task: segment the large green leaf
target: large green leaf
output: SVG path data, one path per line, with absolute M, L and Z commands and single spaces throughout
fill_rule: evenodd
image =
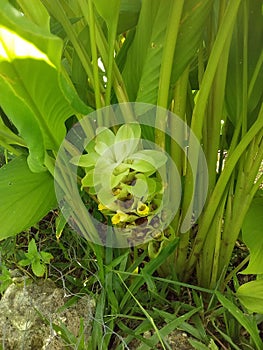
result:
M 134 1 L 126 0 L 121 0 L 119 17 L 118 24 L 118 33 L 122 33 L 134 27 L 137 23 L 141 6 L 141 0 L 132 0 Z
M 45 150 L 43 136 L 40 129 L 39 124 L 35 122 L 34 115 L 31 109 L 25 104 L 23 100 L 16 95 L 6 79 L 2 79 L 0 75 L 0 87 L 1 91 L 0 98 L 0 102 L 5 112 L 13 122 L 26 142 L 29 149 L 28 163 L 31 169 L 37 172 L 44 170 L 44 166 L 43 166 L 45 155 Z
M 243 6 L 241 6 L 237 17 L 237 21 L 234 29 L 234 33 L 230 49 L 226 87 L 226 105 L 229 118 L 234 125 L 237 123 L 242 111 L 243 106 L 243 92 L 245 97 L 248 93 L 248 124 L 250 124 L 254 121 L 257 114 L 254 110 L 259 108 L 262 102 L 263 56 L 262 48 L 263 34 L 263 18 L 261 9 L 262 5 L 259 0 L 251 0 L 247 2 L 248 7 L 245 11 Z M 247 88 L 244 84 L 244 73 L 247 74 L 247 78 L 248 82 L 247 91 L 242 90 Z M 244 19 L 248 24 L 247 33 L 244 24 Z M 244 17 L 248 16 L 248 20 L 249 21 Z M 246 36 L 247 35 L 247 40 L 245 40 Z M 246 49 L 247 51 L 247 58 L 246 55 Z
M 41 27 L 45 28 L 49 30 L 50 21 L 50 17 L 46 9 L 42 3 L 41 0 L 17 0 L 23 11 L 23 13 L 35 23 Z
M 10 130 L 4 123 L 1 117 L 0 118 L 0 145 L 2 140 L 4 143 L 11 144 L 22 145 L 21 141 L 22 141 L 19 137 Z
M 263 191 L 259 191 L 261 192 L 261 197 L 260 195 L 254 198 L 248 211 L 243 224 L 242 231 L 242 236 L 245 243 L 249 249 L 250 253 L 250 259 L 248 267 L 241 273 L 248 274 L 263 274 L 263 253 L 262 255 L 263 247 Z
M 28 145 L 30 153 L 29 165 L 32 171 L 41 171 L 44 158 L 45 149 L 58 149 L 65 135 L 66 130 L 64 124 L 65 120 L 75 112 L 71 106 L 74 102 L 75 96 L 72 89 L 62 77 L 59 70 L 63 41 L 31 22 L 3 0 L 0 5 L 1 18 L 0 23 L 0 104 L 6 114 L 13 122 Z M 69 101 L 71 94 L 73 98 Z
M 94 3 L 100 16 L 105 20 L 108 26 L 112 25 L 111 24 L 111 23 L 116 16 L 119 11 L 120 4 L 120 0 L 110 0 L 112 1 L 104 0 L 93 0 Z
M 160 1 L 156 0 L 143 0 L 142 5 L 134 39 L 132 43 L 129 48 L 126 60 L 123 71 L 123 76 L 130 101 L 135 101 L 136 99 L 140 81 L 143 70 L 145 63 L 146 57 L 150 43 L 156 14 L 160 5 Z M 163 7 L 167 5 L 162 4 Z
M 211 11 L 214 1 L 212 0 L 185 0 L 184 5 L 176 46 L 174 56 L 174 60 L 171 80 L 171 84 L 174 84 L 187 67 L 193 60 L 202 42 L 205 30 L 207 25 L 207 21 Z
M 30 227 L 35 224 L 53 208 L 56 207 L 56 198 L 54 188 L 54 184 L 52 176 L 48 172 L 32 173 L 29 168 L 25 157 L 19 157 L 0 168 L 0 215 L 1 219 L 0 240 L 16 234 Z
M 237 295 L 242 304 L 251 312 L 255 312 L 258 313 L 263 314 L 263 279 L 259 279 L 259 280 L 252 281 L 244 284 L 239 287 L 237 291 Z
M 136 101 L 141 102 L 148 103 L 152 103 L 156 104 L 157 100 L 162 60 L 163 52 L 163 45 L 165 41 L 167 25 L 167 20 L 169 16 L 171 5 L 171 1 L 166 1 L 165 5 L 159 1 L 159 6 L 158 11 L 154 19 L 150 40 L 147 44 L 147 51 L 144 63 L 142 74 L 139 85 Z M 147 26 L 147 19 L 146 24 Z
M 163 45 L 166 35 L 167 19 L 169 18 L 171 1 L 162 2 L 153 0 L 143 1 L 134 39 L 129 48 L 123 74 L 130 100 L 156 104 L 157 100 L 163 51 Z M 201 2 L 198 0 L 185 0 L 175 51 L 171 79 L 171 88 L 187 66 L 193 59 L 202 41 L 202 37 L 213 2 L 212 0 L 206 0 Z M 131 70 L 134 73 L 130 74 Z

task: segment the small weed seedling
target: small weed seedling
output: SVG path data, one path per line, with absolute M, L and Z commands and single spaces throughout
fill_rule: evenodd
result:
M 5 265 L 2 265 L 0 269 L 1 269 L 0 282 L 0 294 L 2 294 L 9 286 L 12 282 L 12 280 L 11 275 L 9 271 Z
M 31 265 L 32 270 L 35 276 L 39 277 L 43 277 L 46 272 L 47 274 L 47 267 L 46 265 L 50 263 L 50 260 L 54 258 L 53 257 L 50 253 L 42 251 L 38 251 L 34 238 L 33 240 L 32 238 L 28 245 L 28 252 L 24 254 L 26 258 L 19 261 L 19 265 L 22 266 L 29 266 Z

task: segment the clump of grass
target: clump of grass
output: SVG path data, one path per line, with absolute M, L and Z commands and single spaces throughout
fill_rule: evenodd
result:
M 194 285 L 182 283 L 173 278 L 162 278 L 158 272 L 160 267 L 166 259 L 177 246 L 177 240 L 165 247 L 155 259 L 149 260 L 146 251 L 139 249 L 114 249 L 97 246 L 92 249 L 85 239 L 74 232 L 66 225 L 60 239 L 55 238 L 57 212 L 52 212 L 36 226 L 16 237 L 1 242 L 1 258 L 8 270 L 18 268 L 24 273 L 36 279 L 29 267 L 22 268 L 18 263 L 27 249 L 29 241 L 34 238 L 39 249 L 50 252 L 54 257 L 48 268 L 48 278 L 52 279 L 58 286 L 64 288 L 66 295 L 71 296 L 73 304 L 77 295 L 83 295 L 87 294 L 93 297 L 96 303 L 96 308 L 92 321 L 92 332 L 87 344 L 75 337 L 76 344 L 82 344 L 78 349 L 96 348 L 101 349 L 179 349 L 212 349 L 246 349 L 251 347 L 252 342 L 257 350 L 260 343 L 258 333 L 262 327 L 262 318 L 258 315 L 249 315 L 242 308 L 231 292 L 225 296 L 214 290 L 204 289 Z M 63 329 L 62 335 L 66 343 L 69 338 L 72 346 L 72 337 L 69 330 L 62 325 Z M 238 278 L 234 274 L 233 279 L 232 288 L 238 288 Z M 236 254 L 244 254 L 243 250 L 236 248 Z M 237 265 L 239 260 L 237 259 L 232 262 Z

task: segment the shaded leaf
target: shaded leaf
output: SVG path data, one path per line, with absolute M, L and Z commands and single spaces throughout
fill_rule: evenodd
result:
M 163 44 L 165 40 L 167 21 L 170 11 L 170 1 L 163 3 L 152 1 L 143 1 L 134 39 L 129 49 L 123 74 L 130 100 L 135 100 L 140 102 L 157 104 L 161 64 L 163 52 Z M 171 77 L 171 89 L 177 80 L 194 58 L 201 43 L 204 30 L 213 4 L 213 0 L 207 0 L 203 1 L 197 0 L 185 0 L 175 51 Z M 134 74 L 130 74 L 131 70 Z
M 263 253 L 262 255 L 263 247 L 263 190 L 262 195 L 254 198 L 248 211 L 243 224 L 242 229 L 242 237 L 250 252 L 250 259 L 248 267 L 241 272 L 244 274 L 263 274 Z
M 0 240 L 16 234 L 34 225 L 52 209 L 57 206 L 56 195 L 55 197 L 53 178 L 48 172 L 38 173 L 33 173 L 29 170 L 26 159 L 25 157 L 19 157 L 0 168 L 0 217 L 4 219 L 1 224 Z
M 152 30 L 149 42 L 147 44 L 147 51 L 145 57 L 144 65 L 140 79 L 136 101 L 139 102 L 155 104 L 157 103 L 157 99 L 159 87 L 161 64 L 162 64 L 163 48 L 165 40 L 166 34 L 167 24 L 167 20 L 169 17 L 170 9 L 172 1 L 166 1 L 165 4 L 159 2 L 159 7 L 153 22 Z M 145 24 L 147 25 L 147 19 Z
M 6 126 L 2 120 L 1 116 L 0 118 L 0 139 L 9 144 L 11 144 L 22 145 L 21 141 L 23 141 L 15 134 Z
M 119 16 L 118 25 L 118 29 L 117 31 L 119 34 L 131 29 L 131 28 L 135 27 L 138 21 L 139 14 L 141 7 L 141 0 L 132 0 L 134 1 L 126 0 L 121 0 Z
M 44 6 L 40 0 L 20 0 L 16 1 L 18 2 L 22 9 L 24 14 L 36 24 L 46 29 L 47 30 L 49 30 L 50 18 L 49 14 Z
M 3 293 L 13 282 L 11 275 L 9 271 L 6 266 L 2 264 L 1 267 L 0 284 L 0 293 Z
M 172 71 L 171 84 L 174 84 L 187 67 L 192 61 L 196 54 L 199 47 L 202 42 L 204 32 L 206 28 L 207 22 L 208 17 L 212 9 L 214 1 L 210 0 L 185 0 L 184 5 L 178 36 L 175 49 L 173 67 Z
M 247 67 L 244 66 L 246 59 L 244 56 L 244 39 L 245 35 L 244 22 L 244 6 L 241 6 L 238 13 L 229 55 L 228 70 L 226 85 L 226 105 L 229 118 L 235 126 L 241 116 L 243 95 L 243 90 L 245 87 L 243 83 L 243 70 L 247 71 L 248 77 L 248 88 L 251 81 L 257 62 L 262 54 L 263 26 L 263 20 L 261 8 L 262 4 L 256 0 L 250 0 L 248 3 L 248 27 L 247 56 Z M 256 113 L 252 113 L 255 108 L 262 103 L 262 91 L 263 63 L 261 58 L 261 66 L 258 71 L 255 83 L 251 91 L 248 102 L 248 124 L 250 124 L 254 121 Z M 246 90 L 244 94 L 248 94 Z
M 154 23 L 156 14 L 160 5 L 160 1 L 156 0 L 142 0 L 142 5 L 138 22 L 135 35 L 132 43 L 129 48 L 123 71 L 123 77 L 130 101 L 135 101 L 138 93 L 139 86 L 145 63 L 146 57 L 150 44 L 151 39 L 152 31 L 154 27 Z
M 112 20 L 115 18 L 117 13 L 119 13 L 120 1 L 121 0 L 110 0 L 112 1 L 104 0 L 94 0 L 94 3 L 100 16 L 106 21 L 107 25 L 110 25 Z

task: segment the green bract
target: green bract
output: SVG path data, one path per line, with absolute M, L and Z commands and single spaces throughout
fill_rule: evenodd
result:
M 72 163 L 85 168 L 86 173 L 81 182 L 84 189 L 96 196 L 99 204 L 99 208 L 105 216 L 110 216 L 112 224 L 125 228 L 138 225 L 136 221 L 140 218 L 147 218 L 145 225 L 150 224 L 151 219 L 158 210 L 161 212 L 161 208 L 163 187 L 158 171 L 167 162 L 167 156 L 161 151 L 150 149 L 143 149 L 141 138 L 141 130 L 139 124 L 135 123 L 129 123 L 121 126 L 115 134 L 110 129 L 102 127 L 97 129 L 96 136 L 88 145 L 86 149 L 88 153 L 78 157 L 72 157 Z

